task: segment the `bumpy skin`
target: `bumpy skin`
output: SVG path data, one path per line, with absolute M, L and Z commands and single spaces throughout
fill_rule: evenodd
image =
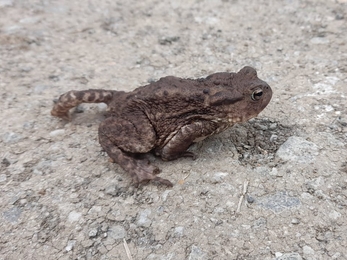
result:
M 255 69 L 249 67 L 245 67 L 237 73 L 216 73 L 202 79 L 183 79 L 171 76 L 162 78 L 158 81 L 136 89 L 128 93 L 120 91 L 102 90 L 70 91 L 62 95 L 52 108 L 51 115 L 65 119 L 69 119 L 69 110 L 81 103 L 98 103 L 103 102 L 107 104 L 109 109 L 107 119 L 100 124 L 99 131 L 99 142 L 111 158 L 130 174 L 135 185 L 147 181 L 155 181 L 168 186 L 173 186 L 170 181 L 157 176 L 160 170 L 139 155 L 153 151 L 158 156 L 165 160 L 172 160 L 184 156 L 196 157 L 190 152 L 186 151 L 192 143 L 200 141 L 209 136 L 222 131 L 236 123 L 243 122 L 258 115 L 268 104 L 272 96 L 272 91 L 269 85 L 258 78 Z

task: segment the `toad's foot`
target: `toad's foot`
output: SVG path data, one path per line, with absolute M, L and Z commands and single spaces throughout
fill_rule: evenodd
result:
M 130 165 L 126 168 L 132 168 L 131 170 L 129 169 L 128 172 L 130 173 L 134 186 L 138 187 L 139 184 L 145 182 L 151 181 L 156 183 L 165 185 L 166 186 L 171 187 L 174 185 L 168 180 L 158 176 L 156 175 L 160 173 L 160 171 L 157 167 L 150 164 L 149 161 L 145 160 L 135 160 L 137 161 L 133 161 L 132 165 Z

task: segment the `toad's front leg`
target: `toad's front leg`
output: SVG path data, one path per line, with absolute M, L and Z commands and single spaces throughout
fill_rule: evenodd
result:
M 201 120 L 190 123 L 181 127 L 173 137 L 165 143 L 162 147 L 155 150 L 156 154 L 164 160 L 172 160 L 176 159 L 180 157 L 191 157 L 195 158 L 195 155 L 191 152 L 187 151 L 191 144 L 200 141 L 213 134 L 218 132 L 227 126 L 221 126 L 217 124 L 212 121 Z
M 135 186 L 142 182 L 151 181 L 157 182 L 170 187 L 174 185 L 170 181 L 157 176 L 160 171 L 157 167 L 151 165 L 147 159 L 139 159 L 139 154 L 147 153 L 153 149 L 155 143 L 156 135 L 150 124 L 146 123 L 146 118 L 140 113 L 136 116 L 137 124 L 135 124 L 127 119 L 116 117 L 111 117 L 105 120 L 99 127 L 99 142 L 109 156 L 127 172 L 129 173 Z

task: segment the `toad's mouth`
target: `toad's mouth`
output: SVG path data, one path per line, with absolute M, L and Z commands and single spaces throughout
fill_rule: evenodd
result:
M 232 125 L 236 123 L 239 123 L 244 121 L 245 119 L 244 117 L 229 115 L 228 116 L 224 118 L 220 118 L 218 117 L 213 119 L 212 121 L 216 123 L 222 123 Z

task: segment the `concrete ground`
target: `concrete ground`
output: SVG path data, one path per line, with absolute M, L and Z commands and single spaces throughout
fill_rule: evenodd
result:
M 347 101 L 347 0 L 273 0 L 227 1 L 187 0 L 99 1 L 0 0 L 0 123 L 0 157 L 0 259 L 191 259 L 282 259 L 347 259 Z M 268 82 L 275 93 L 269 106 L 256 118 L 210 138 L 190 148 L 198 154 L 198 160 L 183 159 L 167 162 L 151 158 L 162 170 L 161 176 L 175 183 L 173 189 L 151 184 L 134 189 L 128 176 L 118 165 L 110 163 L 98 143 L 97 130 L 106 105 L 82 105 L 69 124 L 51 116 L 52 100 L 68 90 L 76 89 L 101 88 L 129 91 L 166 75 L 195 78 L 221 71 L 237 71 L 246 65 L 255 67 L 260 78 Z

